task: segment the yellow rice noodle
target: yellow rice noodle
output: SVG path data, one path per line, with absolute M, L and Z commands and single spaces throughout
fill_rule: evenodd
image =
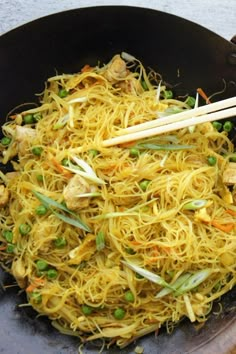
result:
M 236 278 L 235 264 L 236 240 L 235 234 L 236 210 L 233 185 L 229 186 L 225 174 L 233 156 L 234 148 L 225 131 L 220 132 L 210 123 L 181 130 L 145 141 L 111 147 L 102 147 L 102 141 L 118 134 L 120 129 L 155 119 L 182 109 L 191 109 L 185 99 L 165 98 L 166 87 L 152 71 L 147 73 L 139 61 L 126 55 L 124 60 L 117 54 L 107 65 L 94 67 L 86 66 L 78 74 L 60 75 L 50 78 L 40 99 L 40 106 L 17 114 L 9 118 L 2 128 L 4 135 L 12 139 L 8 145 L 1 145 L 2 164 L 12 161 L 14 172 L 1 174 L 2 179 L 0 201 L 0 259 L 3 265 L 15 278 L 21 288 L 26 290 L 28 301 L 35 310 L 51 319 L 55 327 L 64 333 L 79 336 L 85 341 L 102 338 L 123 347 L 136 338 L 157 330 L 163 325 L 171 326 L 187 316 L 192 321 L 204 322 L 211 309 L 212 302 L 234 287 Z M 185 274 L 193 275 L 208 273 L 198 285 L 179 292 L 168 288 Z M 147 278 L 140 268 L 159 276 L 167 283 L 167 287 Z M 84 228 L 67 222 L 78 218 L 83 222 Z M 199 200 L 204 204 L 194 209 L 186 207 Z M 78 164 L 78 159 L 91 168 L 90 172 Z M 58 203 L 52 206 L 45 197 Z M 162 289 L 171 290 L 160 297 Z M 38 206 L 44 207 L 44 212 L 39 212 Z M 27 116 L 34 119 L 29 123 Z

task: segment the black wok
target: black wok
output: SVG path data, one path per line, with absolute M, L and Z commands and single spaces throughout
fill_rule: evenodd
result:
M 172 15 L 148 9 L 120 6 L 88 8 L 73 10 L 46 17 L 17 28 L 0 37 L 0 76 L 1 98 L 0 111 L 3 124 L 6 114 L 14 107 L 24 102 L 38 101 L 33 94 L 43 91 L 45 79 L 57 72 L 62 73 L 79 71 L 84 64 L 95 64 L 99 61 L 106 62 L 115 54 L 125 51 L 137 57 L 147 66 L 151 67 L 162 74 L 163 79 L 174 85 L 177 93 L 195 93 L 197 87 L 202 87 L 209 94 L 225 89 L 220 98 L 236 96 L 236 45 L 224 39 L 212 32 L 196 24 Z M 19 288 L 9 288 L 4 291 L 0 289 L 0 353 L 9 354 L 76 354 L 79 344 L 78 339 L 61 335 L 54 330 L 45 318 L 36 318 L 36 313 L 27 307 L 16 306 L 25 301 L 24 294 L 19 294 Z M 157 337 L 152 334 L 123 350 L 115 348 L 109 349 L 109 353 L 133 353 L 137 344 L 143 346 L 145 353 L 179 354 L 188 353 L 233 353 L 236 348 L 236 318 L 234 310 L 236 303 L 235 288 L 222 299 L 223 311 L 220 315 L 212 315 L 204 327 L 198 330 L 186 320 L 182 322 L 172 335 L 167 335 L 163 329 Z M 12 278 L 0 270 L 0 284 L 13 284 Z M 99 347 L 88 345 L 83 353 L 98 353 Z M 215 313 L 219 309 L 216 302 Z

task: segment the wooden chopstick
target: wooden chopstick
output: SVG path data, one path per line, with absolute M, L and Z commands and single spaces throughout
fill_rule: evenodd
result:
M 236 105 L 236 97 L 231 98 L 194 109 L 186 111 L 162 118 L 147 122 L 121 130 L 123 134 L 110 139 L 104 140 L 102 144 L 105 147 L 121 144 L 157 135 L 176 130 L 203 123 L 227 118 L 232 117 L 236 115 L 236 107 L 225 109 L 223 108 L 231 107 Z

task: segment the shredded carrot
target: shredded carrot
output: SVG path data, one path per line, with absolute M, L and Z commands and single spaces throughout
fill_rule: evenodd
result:
M 197 91 L 202 98 L 206 101 L 206 105 L 207 104 L 211 103 L 208 97 L 205 92 L 204 92 L 202 88 L 197 88 Z
M 33 292 L 37 287 L 42 286 L 45 284 L 45 280 L 41 278 L 36 277 L 28 287 L 26 288 L 26 292 Z
M 34 284 L 31 284 L 26 288 L 26 292 L 32 292 L 38 287 Z
M 214 220 L 212 220 L 211 223 L 211 225 L 215 227 L 224 232 L 228 232 L 232 231 L 233 227 L 234 229 L 235 224 L 233 223 L 225 224 L 221 224 Z
M 134 141 L 130 142 L 124 143 L 119 146 L 122 148 L 128 148 L 134 146 L 136 143 L 136 141 Z
M 1 246 L 0 249 L 0 251 L 5 250 L 6 250 L 7 246 Z
M 225 212 L 233 216 L 236 216 L 236 211 L 230 210 L 232 209 L 229 209 L 225 210 Z
M 61 165 L 54 157 L 50 157 L 50 160 L 54 166 L 57 170 L 59 172 L 65 176 L 67 178 L 71 178 L 72 176 L 72 174 Z
M 92 71 L 93 68 L 88 64 L 84 65 L 84 66 L 81 70 L 82 73 Z
M 141 245 L 142 243 L 142 242 L 134 240 L 129 242 L 133 245 Z

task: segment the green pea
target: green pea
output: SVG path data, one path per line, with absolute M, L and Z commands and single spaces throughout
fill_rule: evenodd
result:
M 26 124 L 31 124 L 35 123 L 34 117 L 33 114 L 27 114 L 23 116 L 23 122 Z
M 129 290 L 130 291 L 126 291 L 124 296 L 126 301 L 130 302 L 134 302 L 135 298 L 134 299 L 134 294 Z
M 166 99 L 170 99 L 173 98 L 173 92 L 170 90 L 165 90 L 163 96 L 164 94 L 164 98 Z
M 223 130 L 226 132 L 230 132 L 231 131 L 233 127 L 233 123 L 230 121 L 226 121 L 223 125 Z
M 45 205 L 40 205 L 36 207 L 35 211 L 37 215 L 45 215 L 47 213 L 48 209 Z
M 99 153 L 99 151 L 95 149 L 90 149 L 89 151 L 89 155 L 92 157 L 96 157 Z
M 194 108 L 196 101 L 196 99 L 194 97 L 190 96 L 188 96 L 185 102 L 185 103 L 191 107 L 192 108 Z
M 117 308 L 113 313 L 114 317 L 119 320 L 121 320 L 125 317 L 126 311 L 122 308 Z
M 50 279 L 55 279 L 58 275 L 58 274 L 57 270 L 53 269 L 49 269 L 47 272 L 47 278 Z
M 3 236 L 6 240 L 7 242 L 11 243 L 13 239 L 13 232 L 10 230 L 4 230 L 2 234 L 3 234 Z
M 43 271 L 47 270 L 48 266 L 48 264 L 45 260 L 41 260 L 41 259 L 37 261 L 36 264 L 37 270 L 42 271 Z
M 14 253 L 15 247 L 15 245 L 10 243 L 7 245 L 6 252 L 9 253 Z
M 69 93 L 70 92 L 65 89 L 60 89 L 58 93 L 58 95 L 60 98 L 64 98 L 68 96 Z
M 66 167 L 67 167 L 71 164 L 70 159 L 66 158 L 62 159 L 61 164 Z
M 54 244 L 56 248 L 62 248 L 67 245 L 67 243 L 66 239 L 62 237 L 58 237 L 55 241 L 54 239 Z
M 43 148 L 41 147 L 33 147 L 32 149 L 32 153 L 37 156 L 40 156 L 42 154 L 43 150 Z
M 87 305 L 82 305 L 81 308 L 83 314 L 87 316 L 92 314 L 93 310 L 93 308 Z
M 212 124 L 214 128 L 218 131 L 220 131 L 222 128 L 223 124 L 220 122 L 216 121 L 215 120 Z
M 12 139 L 10 137 L 4 136 L 1 140 L 1 144 L 5 146 L 9 145 L 11 143 Z
M 139 184 L 139 185 L 142 190 L 142 191 L 146 191 L 148 186 L 150 182 L 150 180 L 147 180 L 146 179 L 142 180 Z
M 209 156 L 207 159 L 209 165 L 212 166 L 216 165 L 217 161 L 216 157 L 214 156 Z
M 36 177 L 38 182 L 43 182 L 43 178 L 44 180 L 43 175 L 39 174 L 38 174 Z
M 34 302 L 38 304 L 42 302 L 42 296 L 39 292 L 36 291 L 32 292 L 32 293 L 30 297 Z
M 130 247 L 126 247 L 125 249 L 126 253 L 131 254 L 129 255 L 134 255 L 136 252 Z
M 132 157 L 138 157 L 140 155 L 140 151 L 136 148 L 131 148 L 129 152 L 129 155 Z
M 21 224 L 19 227 L 19 231 L 22 236 L 23 234 L 23 236 L 28 234 L 31 230 L 31 226 L 28 224 Z

